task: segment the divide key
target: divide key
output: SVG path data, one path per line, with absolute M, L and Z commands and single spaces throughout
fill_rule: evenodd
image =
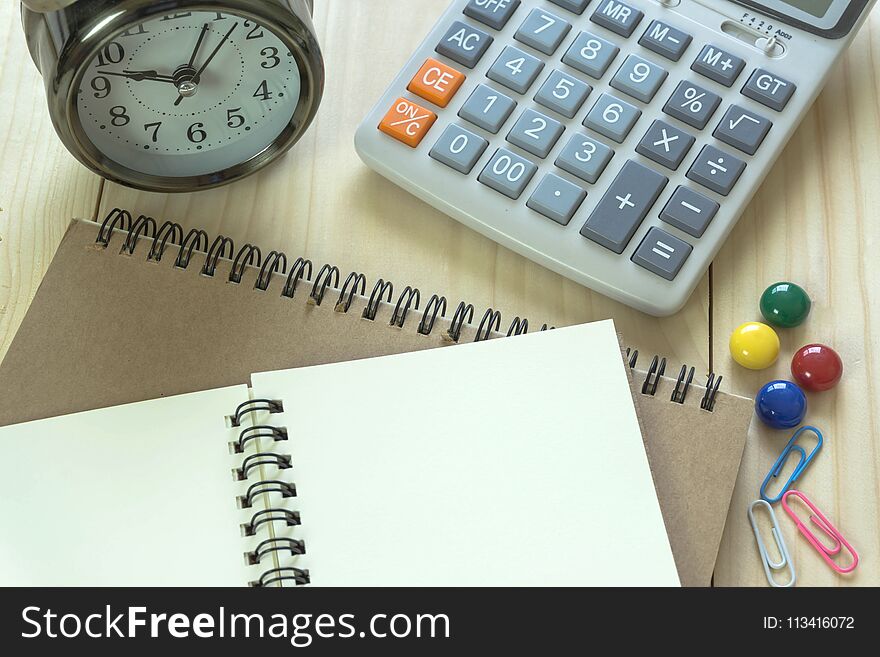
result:
M 629 160 L 599 202 L 580 232 L 583 236 L 619 254 L 623 251 L 668 182 L 666 177 L 636 162 Z

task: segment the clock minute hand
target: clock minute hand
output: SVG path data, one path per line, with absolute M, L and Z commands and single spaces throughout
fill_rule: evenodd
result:
M 229 38 L 238 25 L 237 21 L 224 36 L 220 42 L 201 67 L 197 72 L 193 80 L 197 85 L 199 83 L 202 74 Z M 178 106 L 183 100 L 183 96 L 179 95 L 177 100 L 175 101 L 174 106 Z

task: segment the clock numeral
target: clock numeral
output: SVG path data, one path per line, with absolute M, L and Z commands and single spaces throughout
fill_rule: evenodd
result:
M 119 37 L 123 37 L 138 36 L 143 35 L 149 33 L 142 22 L 136 25 L 119 34 Z
M 196 143 L 200 143 L 207 139 L 207 134 L 204 130 L 205 125 L 201 122 L 196 122 L 189 127 L 187 134 L 189 141 Z
M 254 98 L 258 98 L 264 101 L 270 100 L 273 96 L 273 94 L 268 88 L 268 84 L 265 79 L 259 86 L 253 95 Z
M 246 122 L 244 117 L 239 113 L 242 108 L 227 109 L 227 126 L 232 129 L 237 129 L 243 126 Z
M 251 40 L 260 38 L 264 37 L 265 34 L 262 27 L 253 23 L 249 20 L 246 20 L 243 24 L 245 28 L 251 28 L 247 35 L 246 40 Z
M 109 111 L 112 118 L 111 121 L 112 125 L 116 127 L 122 127 L 128 125 L 130 118 L 127 113 L 127 109 L 123 106 L 113 106 Z
M 122 45 L 116 42 L 111 42 L 99 53 L 98 58 L 99 66 L 105 66 L 109 64 L 118 64 L 125 58 L 125 51 Z
M 221 12 L 216 12 L 216 18 L 214 19 L 215 23 L 217 21 L 228 19 L 226 18 L 228 17 Z
M 279 52 L 277 48 L 273 47 L 266 47 L 261 50 L 261 55 L 265 57 L 268 60 L 261 63 L 261 67 L 265 69 L 272 69 L 276 67 L 282 62 L 278 54 Z
M 98 99 L 105 99 L 111 92 L 111 82 L 107 77 L 99 76 L 92 79 L 90 85 L 94 92 L 94 97 Z
M 161 20 L 163 22 L 189 17 L 192 15 L 192 12 L 178 12 L 164 16 Z
M 153 123 L 145 124 L 144 127 L 145 131 L 150 132 L 148 131 L 153 130 L 151 139 L 153 143 L 158 143 L 158 132 L 163 122 L 157 122 Z

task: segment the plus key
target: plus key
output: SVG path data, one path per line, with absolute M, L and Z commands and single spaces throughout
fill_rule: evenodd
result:
M 668 182 L 666 177 L 630 159 L 624 166 L 595 208 L 579 233 L 585 237 L 618 254 L 622 253 L 625 248 Z

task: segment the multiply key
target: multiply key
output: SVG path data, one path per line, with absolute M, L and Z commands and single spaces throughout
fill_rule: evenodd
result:
M 619 254 L 623 251 L 668 182 L 667 177 L 631 160 L 626 162 L 623 168 L 597 205 L 580 232 L 585 237 Z

